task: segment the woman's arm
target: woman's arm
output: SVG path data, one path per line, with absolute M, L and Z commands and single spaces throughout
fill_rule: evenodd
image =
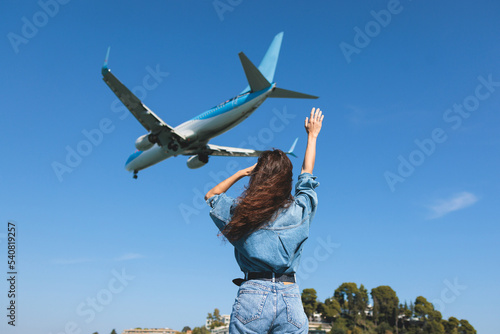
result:
M 205 200 L 207 200 L 213 196 L 216 195 L 226 192 L 232 185 L 242 178 L 250 175 L 256 165 L 256 164 L 252 166 L 239 171 L 234 174 L 228 178 L 221 182 L 209 191 L 207 193 L 205 196 Z
M 306 116 L 305 123 L 305 128 L 308 135 L 308 140 L 306 150 L 302 167 L 301 173 L 312 173 L 314 168 L 316 152 L 316 141 L 318 136 L 321 129 L 322 123 L 324 116 L 319 108 L 312 108 L 309 120 Z

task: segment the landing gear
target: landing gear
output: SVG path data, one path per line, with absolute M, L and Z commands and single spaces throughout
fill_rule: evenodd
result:
M 133 178 L 136 179 L 138 178 L 138 174 L 137 176 L 138 172 L 137 170 L 134 170 L 134 173 Z
M 174 151 L 174 152 L 178 150 L 179 146 L 178 145 L 175 141 L 171 141 L 170 143 L 169 141 L 168 147 L 169 149 Z
M 148 139 L 151 143 L 154 143 L 152 144 L 158 143 L 158 136 L 155 134 L 149 134 Z

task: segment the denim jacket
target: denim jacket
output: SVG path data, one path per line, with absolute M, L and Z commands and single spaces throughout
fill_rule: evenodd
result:
M 295 195 L 293 203 L 286 209 L 281 212 L 275 220 L 255 231 L 250 235 L 232 243 L 235 249 L 235 256 L 238 264 L 243 272 L 273 272 L 279 274 L 288 273 L 295 273 L 298 269 L 304 243 L 308 238 L 310 224 L 316 211 L 318 201 L 315 189 L 319 184 L 314 176 L 309 173 L 302 173 L 298 178 L 295 188 Z M 207 201 L 211 208 L 210 216 L 221 232 L 231 220 L 233 211 L 237 204 L 236 200 L 223 193 L 211 197 Z

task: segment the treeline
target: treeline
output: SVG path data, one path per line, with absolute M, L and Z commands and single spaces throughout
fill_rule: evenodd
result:
M 441 313 L 429 302 L 422 296 L 417 297 L 415 302 L 401 304 L 395 292 L 390 286 L 380 286 L 372 289 L 370 293 L 374 305 L 369 304 L 368 290 L 361 284 L 358 288 L 357 283 L 342 283 L 334 292 L 333 296 L 322 302 L 318 301 L 316 291 L 312 289 L 304 289 L 302 293 L 302 301 L 306 315 L 311 319 L 314 313 L 320 314 L 321 320 L 332 325 L 331 334 L 399 334 L 406 333 L 411 334 L 415 333 L 436 334 L 477 334 L 476 330 L 467 320 L 451 317 L 447 320 L 442 318 Z
M 213 313 L 208 313 L 207 318 L 210 324 L 208 329 L 204 326 L 197 327 L 193 328 L 192 330 L 192 334 L 210 334 L 210 330 L 215 328 L 217 327 L 224 326 L 224 323 L 222 321 L 222 317 L 218 308 L 215 308 Z M 190 326 L 185 326 L 182 330 L 183 333 L 187 332 L 187 331 L 191 330 Z
M 110 334 L 117 334 L 115 330 L 116 329 L 113 329 Z M 100 334 L 98 332 L 94 332 L 93 334 Z

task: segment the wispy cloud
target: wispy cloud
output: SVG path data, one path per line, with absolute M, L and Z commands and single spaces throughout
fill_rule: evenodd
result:
M 469 192 L 463 192 L 455 194 L 450 198 L 446 199 L 436 200 L 434 204 L 429 206 L 429 208 L 431 211 L 431 215 L 428 219 L 433 219 L 441 217 L 451 212 L 459 210 L 467 207 L 472 205 L 478 201 L 478 197 Z
M 92 262 L 94 260 L 92 260 L 88 258 L 77 258 L 75 259 L 55 259 L 51 261 L 53 264 L 64 265 L 68 265 L 84 263 Z
M 116 261 L 124 261 L 136 259 L 143 258 L 144 256 L 140 254 L 136 253 L 128 253 L 114 259 Z

